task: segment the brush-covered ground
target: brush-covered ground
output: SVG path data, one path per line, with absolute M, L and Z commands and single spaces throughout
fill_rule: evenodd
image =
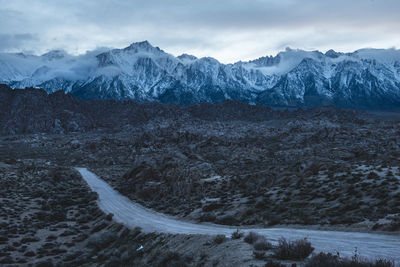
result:
M 22 158 L 18 160 L 7 160 L 0 162 L 0 266 L 34 266 L 40 267 L 63 266 L 160 266 L 190 267 L 211 266 L 268 266 L 272 267 L 287 266 L 305 266 L 312 267 L 335 263 L 330 266 L 394 267 L 393 263 L 385 260 L 371 262 L 363 261 L 357 253 L 352 259 L 345 259 L 334 255 L 321 253 L 311 255 L 314 249 L 307 240 L 287 241 L 282 239 L 278 245 L 272 245 L 266 237 L 253 233 L 244 235 L 238 231 L 229 237 L 224 236 L 174 235 L 155 233 L 143 233 L 140 228 L 129 229 L 113 221 L 112 214 L 105 214 L 96 206 L 97 194 L 91 192 L 77 172 L 73 168 L 60 166 L 45 160 Z
M 173 118 L 153 119 L 139 126 L 113 133 L 99 131 L 87 133 L 52 135 L 41 134 L 18 137 L 2 137 L 3 158 L 16 159 L 21 152 L 25 157 L 45 158 L 52 162 L 72 166 L 87 166 L 125 195 L 146 206 L 162 212 L 196 221 L 205 221 L 230 225 L 255 225 L 262 226 L 285 225 L 325 228 L 394 231 L 400 231 L 400 122 L 395 119 L 384 120 L 373 115 L 355 113 L 348 116 L 343 111 L 326 108 L 315 112 L 314 116 L 304 118 L 301 114 L 292 118 L 267 120 L 263 121 L 220 120 Z
M 91 192 L 79 174 L 72 168 L 57 166 L 45 160 L 24 160 L 0 162 L 0 266 L 149 266 L 241 266 L 245 265 L 262 266 L 269 260 L 277 261 L 272 252 L 263 254 L 263 258 L 254 258 L 252 245 L 243 241 L 243 237 L 235 239 L 220 237 L 158 234 L 154 233 L 142 233 L 139 228 L 130 230 L 112 220 L 112 214 L 103 214 L 96 204 L 97 194 Z M 304 264 L 303 260 L 282 260 L 281 262 Z
M 375 120 L 364 115 L 350 119 L 327 112 L 313 118 L 291 118 L 261 121 L 221 120 L 198 119 L 188 121 L 183 118 L 151 120 L 139 126 L 115 132 L 97 130 L 85 133 L 17 135 L 0 137 L 0 264 L 8 266 L 192 266 L 265 266 L 321 266 L 332 262 L 338 266 L 392 266 L 389 261 L 383 265 L 348 265 L 359 258 L 344 260 L 334 255 L 320 254 L 306 260 L 281 256 L 282 247 L 271 246 L 265 238 L 257 237 L 252 244 L 243 237 L 223 237 L 147 234 L 138 229 L 130 230 L 114 222 L 111 215 L 103 214 L 96 205 L 97 195 L 92 193 L 72 166 L 87 166 L 125 195 L 155 210 L 192 220 L 244 226 L 251 225 L 269 226 L 282 225 L 335 229 L 354 229 L 362 231 L 400 231 L 399 143 L 400 123 L 395 120 Z
M 367 114 L 362 112 L 325 107 L 308 110 L 282 111 L 230 101 L 213 104 L 204 103 L 186 107 L 167 105 L 109 101 L 83 101 L 59 92 L 49 95 L 37 89 L 13 90 L 0 85 L 0 251 L 0 265 L 12 266 L 282 266 L 296 264 L 302 266 L 392 266 L 389 262 L 361 263 L 357 254 L 353 259 L 344 260 L 334 255 L 323 254 L 304 260 L 312 250 L 307 242 L 289 243 L 282 241 L 279 247 L 269 245 L 266 237 L 223 237 L 146 234 L 137 229 L 128 229 L 114 222 L 111 214 L 103 214 L 96 204 L 97 195 L 92 193 L 72 166 L 86 166 L 128 197 L 150 208 L 190 220 L 242 226 L 254 225 L 261 226 L 285 225 L 306 227 L 368 231 L 400 231 L 400 187 L 399 183 L 400 135 L 400 117 L 398 113 Z

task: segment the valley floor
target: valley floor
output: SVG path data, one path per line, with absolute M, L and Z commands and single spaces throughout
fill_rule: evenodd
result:
M 92 265 L 124 259 L 129 263 L 156 265 L 164 260 L 189 262 L 191 266 L 206 265 L 225 265 L 215 260 L 223 254 L 229 266 L 263 265 L 267 260 L 259 255 L 255 258 L 253 247 L 242 240 L 225 239 L 220 243 L 210 236 L 184 236 L 172 234 L 150 234 L 129 228 L 130 240 L 117 238 L 127 227 L 114 222 L 111 215 L 105 214 L 95 205 L 97 199 L 72 167 L 81 166 L 93 171 L 117 191 L 131 200 L 153 210 L 189 221 L 250 228 L 268 228 L 319 229 L 358 232 L 382 233 L 397 237 L 400 230 L 400 174 L 399 170 L 400 148 L 400 122 L 392 119 L 382 120 L 372 116 L 351 116 L 327 110 L 310 117 L 298 116 L 260 121 L 206 119 L 187 120 L 179 117 L 170 118 L 156 117 L 139 125 L 113 132 L 101 129 L 84 133 L 18 135 L 0 137 L 1 205 L 1 264 L 38 264 L 42 261 L 68 265 L 68 259 L 83 260 Z M 93 236 L 105 242 L 99 248 L 89 239 Z M 394 258 L 400 255 L 388 249 L 386 256 Z M 317 243 L 315 252 L 323 249 L 323 243 Z M 144 252 L 135 251 L 143 245 Z M 239 255 L 242 259 L 235 258 L 232 254 Z M 196 248 L 200 243 L 203 249 Z M 109 231 L 114 235 L 107 237 Z

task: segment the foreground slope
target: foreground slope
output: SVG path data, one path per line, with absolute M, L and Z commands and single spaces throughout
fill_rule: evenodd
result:
M 197 224 L 181 221 L 147 209 L 131 201 L 114 190 L 106 183 L 85 168 L 76 168 L 80 173 L 91 189 L 99 195 L 99 207 L 106 213 L 113 213 L 115 220 L 131 228 L 141 226 L 145 231 L 154 232 L 152 231 L 178 234 L 191 234 L 214 235 L 223 234 L 229 237 L 237 228 L 210 224 Z M 400 235 L 385 235 L 362 233 L 305 230 L 285 228 L 268 228 L 264 229 L 247 229 L 267 236 L 269 240 L 277 242 L 279 238 L 284 237 L 293 240 L 307 237 L 317 249 L 319 251 L 330 252 L 334 254 L 338 252 L 343 256 L 351 257 L 354 253 L 355 246 L 365 257 L 372 259 L 386 258 L 400 262 L 400 256 L 398 253 L 398 247 L 400 240 Z

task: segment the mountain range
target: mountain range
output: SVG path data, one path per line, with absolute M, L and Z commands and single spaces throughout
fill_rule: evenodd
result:
M 60 90 L 85 100 L 98 99 L 133 100 L 140 103 L 153 102 L 187 105 L 203 102 L 221 102 L 225 100 L 235 100 L 251 104 L 257 104 L 275 107 L 311 107 L 325 105 L 334 105 L 340 107 L 366 109 L 400 109 L 400 50 L 392 49 L 363 49 L 350 53 L 309 51 L 288 49 L 273 56 L 268 56 L 245 62 L 240 61 L 232 64 L 223 64 L 213 58 L 207 57 L 199 58 L 186 54 L 176 57 L 145 41 L 132 44 L 124 49 L 105 49 L 90 51 L 82 55 L 74 56 L 60 50 L 54 50 L 40 56 L 28 55 L 21 53 L 0 53 L 0 82 L 15 88 L 31 87 L 43 88 L 48 94 Z

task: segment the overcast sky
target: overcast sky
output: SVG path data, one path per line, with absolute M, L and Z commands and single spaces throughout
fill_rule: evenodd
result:
M 0 51 L 14 52 L 21 51 L 40 54 L 52 49 L 63 49 L 76 55 L 99 47 L 109 47 L 122 48 L 133 42 L 147 40 L 155 46 L 175 55 L 187 53 L 197 56 L 212 56 L 225 63 L 251 59 L 266 55 L 273 55 L 287 47 L 304 49 L 325 51 L 331 48 L 346 52 L 366 47 L 383 48 L 400 47 L 400 0 L 198 0 L 194 1 L 186 0 L 0 0 Z

